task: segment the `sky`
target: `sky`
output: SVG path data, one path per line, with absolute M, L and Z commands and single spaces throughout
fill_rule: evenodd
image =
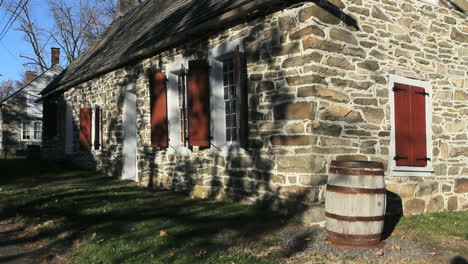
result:
M 27 69 L 22 65 L 27 61 L 19 56 L 21 55 L 28 55 L 32 54 L 31 49 L 29 44 L 23 40 L 23 34 L 14 28 L 18 28 L 18 22 L 16 22 L 10 29 L 3 39 L 0 42 L 0 76 L 0 82 L 7 79 L 19 80 L 22 78 L 21 75 Z M 52 21 L 48 12 L 47 0 L 29 0 L 32 2 L 31 9 L 36 22 L 40 24 L 50 25 Z M 2 6 L 0 9 L 0 31 L 3 29 L 9 18 L 9 14 L 6 14 Z M 45 48 L 49 49 L 54 45 L 50 42 Z M 8 1 L 4 1 L 4 6 L 6 3 Z

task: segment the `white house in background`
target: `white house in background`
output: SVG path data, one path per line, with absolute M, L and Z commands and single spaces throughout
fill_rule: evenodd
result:
M 52 66 L 46 71 L 38 76 L 36 72 L 27 71 L 23 87 L 0 102 L 0 150 L 4 153 L 16 155 L 21 155 L 29 146 L 33 145 L 40 146 L 42 141 L 42 103 L 36 103 L 39 93 L 57 77 L 63 70 L 62 66 L 59 64 L 60 50 L 57 48 L 52 48 L 51 57 Z

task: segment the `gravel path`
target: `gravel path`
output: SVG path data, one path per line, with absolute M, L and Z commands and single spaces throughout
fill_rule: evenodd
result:
M 34 253 L 20 245 L 18 245 L 12 237 L 13 237 L 14 232 L 10 231 L 4 231 L 8 229 L 4 224 L 0 223 L 0 263 L 5 264 L 29 264 L 38 263 Z
M 338 248 L 327 242 L 327 236 L 326 231 L 322 228 L 314 228 L 309 228 L 295 229 L 289 230 L 285 230 L 279 235 L 284 242 L 290 249 L 292 253 L 297 252 L 308 253 L 320 256 L 333 256 L 377 263 L 400 263 L 406 261 L 420 263 L 451 263 L 456 256 L 445 250 L 437 249 L 408 240 L 402 239 L 395 237 L 391 237 L 387 239 L 384 248 L 380 249 L 366 249 Z

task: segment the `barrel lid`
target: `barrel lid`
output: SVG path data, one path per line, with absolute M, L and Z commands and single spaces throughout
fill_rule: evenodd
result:
M 331 162 L 331 166 L 333 167 L 348 168 L 367 168 L 378 169 L 382 169 L 384 168 L 383 163 L 379 162 L 367 161 L 338 161 L 336 160 Z

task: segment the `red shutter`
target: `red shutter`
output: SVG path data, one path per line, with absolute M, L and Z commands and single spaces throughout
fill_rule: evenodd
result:
M 395 158 L 397 166 L 411 166 L 412 156 L 411 144 L 412 140 L 411 125 L 411 97 L 410 93 L 411 87 L 407 85 L 399 84 L 395 84 L 394 93 L 395 132 L 396 150 Z
M 425 103 L 426 97 L 424 89 L 419 87 L 411 87 L 411 112 L 412 134 L 412 142 L 413 158 L 411 161 L 413 166 L 423 167 L 427 166 L 427 159 L 426 128 L 426 107 Z
M 195 60 L 193 61 L 189 61 L 188 86 L 188 106 L 189 114 L 188 112 L 189 124 L 189 145 L 192 146 L 210 147 L 210 105 L 209 82 L 209 67 L 207 61 L 203 60 Z
M 80 146 L 81 150 L 86 151 L 90 151 L 91 149 L 91 108 L 83 108 L 81 109 L 80 110 L 80 139 L 79 137 L 80 142 Z
M 163 72 L 158 72 L 153 75 L 151 80 L 150 87 L 150 96 L 151 118 L 151 145 L 154 147 L 168 147 L 168 131 L 167 108 L 166 80 L 166 76 Z
M 95 117 L 94 124 L 95 122 L 94 141 L 94 148 L 96 149 L 100 149 L 101 143 L 101 108 L 98 106 L 96 106 L 95 109 Z

